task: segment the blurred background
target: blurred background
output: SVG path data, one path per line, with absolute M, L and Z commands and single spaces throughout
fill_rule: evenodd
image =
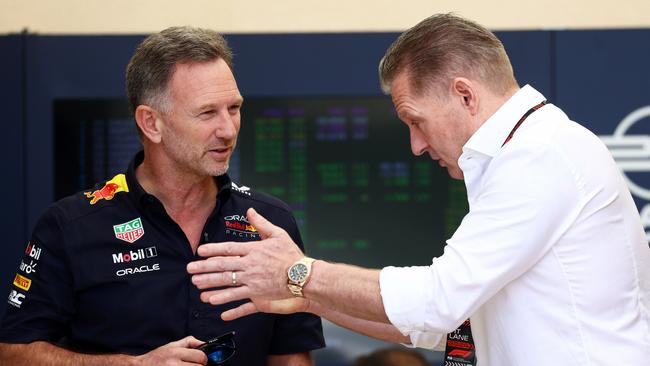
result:
M 390 99 L 381 93 L 377 75 L 378 62 L 398 34 L 435 12 L 453 12 L 477 21 L 496 32 L 508 51 L 520 85 L 531 84 L 575 120 L 599 135 L 607 144 L 628 181 L 650 239 L 650 4 L 647 0 L 609 1 L 514 1 L 486 2 L 361 0 L 357 1 L 198 1 L 144 0 L 82 1 L 0 0 L 0 103 L 3 130 L 0 136 L 0 155 L 4 172 L 1 186 L 4 204 L 0 229 L 4 239 L 0 261 L 0 282 L 7 293 L 36 218 L 54 201 L 123 171 L 139 145 L 124 93 L 124 69 L 138 42 L 146 35 L 176 24 L 211 28 L 224 33 L 234 51 L 235 77 L 246 100 L 242 114 L 242 129 L 230 173 L 236 182 L 280 197 L 292 206 L 310 256 L 378 268 L 388 265 L 426 265 L 439 254 L 467 210 L 464 183 L 450 180 L 445 172 L 425 157 L 417 158 L 410 154 L 407 129 L 397 120 Z M 328 348 L 315 353 L 318 366 L 350 365 L 356 357 L 390 346 L 325 323 Z M 431 365 L 443 364 L 439 353 L 420 351 Z

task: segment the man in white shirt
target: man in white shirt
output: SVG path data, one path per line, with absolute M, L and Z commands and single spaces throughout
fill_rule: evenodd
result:
M 350 329 L 376 338 L 431 348 L 470 317 L 478 366 L 528 365 L 583 365 L 646 364 L 650 358 L 650 252 L 635 204 L 608 150 L 594 134 L 577 124 L 530 86 L 518 87 L 502 43 L 484 27 L 451 14 L 434 15 L 402 34 L 387 52 L 380 66 L 381 82 L 392 97 L 399 117 L 409 128 L 412 151 L 416 155 L 427 153 L 455 178 L 465 180 L 470 210 L 453 236 L 447 242 L 443 256 L 433 259 L 431 266 L 374 270 L 306 258 L 290 240 L 288 235 L 249 209 L 249 220 L 265 239 L 256 243 L 218 243 L 201 246 L 198 254 L 211 258 L 188 265 L 194 284 L 205 291 L 201 300 L 215 304 L 249 298 L 253 301 L 221 315 L 228 320 L 258 311 L 283 313 L 298 311 L 313 312 Z M 224 289 L 209 290 L 217 286 L 231 286 Z

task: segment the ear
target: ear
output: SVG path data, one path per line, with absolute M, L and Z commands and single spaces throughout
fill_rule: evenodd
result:
M 462 77 L 457 77 L 452 80 L 452 95 L 456 97 L 460 100 L 462 107 L 466 109 L 473 117 L 478 113 L 479 109 L 479 104 L 480 100 L 477 91 L 477 85 L 469 79 Z
M 154 143 L 160 143 L 161 139 L 161 124 L 160 113 L 154 109 L 146 105 L 140 105 L 135 109 L 134 117 L 138 126 L 142 132 L 144 137 Z

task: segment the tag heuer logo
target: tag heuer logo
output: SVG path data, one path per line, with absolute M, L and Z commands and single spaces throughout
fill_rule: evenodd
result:
M 144 235 L 144 230 L 142 226 L 141 220 L 139 217 L 131 221 L 113 226 L 114 232 L 116 238 L 130 243 L 133 243 Z

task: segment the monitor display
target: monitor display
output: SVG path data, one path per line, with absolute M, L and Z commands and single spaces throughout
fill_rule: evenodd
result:
M 289 204 L 299 225 L 307 252 L 313 257 L 377 268 L 389 265 L 428 265 L 432 257 L 442 254 L 445 241 L 453 232 L 468 209 L 463 182 L 451 179 L 427 154 L 417 157 L 411 153 L 408 129 L 396 116 L 392 103 L 387 96 L 370 97 L 296 97 L 246 98 L 242 112 L 242 123 L 236 151 L 231 161 L 230 176 L 238 184 L 276 196 Z M 60 100 L 55 102 L 55 127 L 56 197 L 60 198 L 93 185 L 125 170 L 132 156 L 141 146 L 125 100 Z

